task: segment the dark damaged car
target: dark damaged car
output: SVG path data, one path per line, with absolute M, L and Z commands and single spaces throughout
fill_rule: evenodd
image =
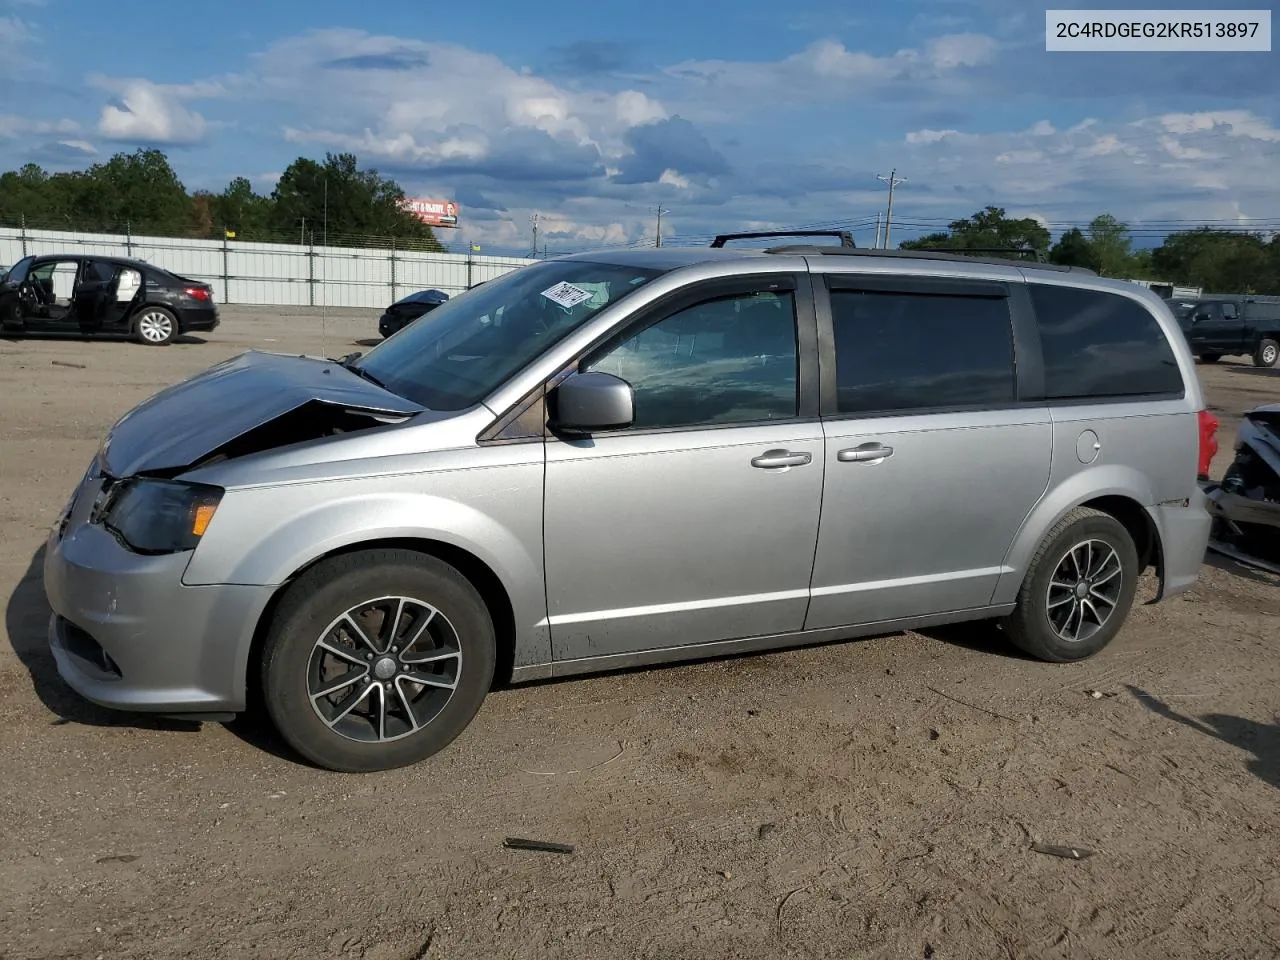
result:
M 1219 483 L 1204 483 L 1208 498 L 1208 509 L 1214 520 L 1211 545 L 1217 550 L 1243 562 L 1280 573 L 1280 403 L 1258 407 L 1247 413 L 1238 430 L 1234 459 Z
M 0 280 L 0 326 L 6 333 L 74 331 L 83 335 L 127 334 L 143 344 L 162 346 L 187 333 L 214 331 L 220 322 L 211 284 L 179 276 L 149 263 L 127 258 L 81 254 L 28 256 L 14 264 Z
M 448 294 L 435 288 L 416 292 L 400 299 L 388 307 L 380 317 L 378 323 L 379 332 L 385 339 L 414 321 L 431 312 L 449 299 Z

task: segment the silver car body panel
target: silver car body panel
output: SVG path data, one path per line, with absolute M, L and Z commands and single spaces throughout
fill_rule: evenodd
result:
M 113 706 L 174 712 L 242 709 L 253 636 L 272 597 L 304 568 L 334 551 L 375 543 L 439 544 L 482 562 L 502 586 L 514 618 L 514 680 L 810 643 L 1002 614 L 1011 610 L 1032 555 L 1048 529 L 1073 506 L 1104 496 L 1125 497 L 1145 509 L 1159 537 L 1165 596 L 1193 584 L 1208 535 L 1208 515 L 1195 481 L 1200 391 L 1191 354 L 1166 304 L 1137 285 L 978 262 L 768 254 L 729 250 L 666 248 L 566 258 L 673 268 L 601 312 L 470 409 L 448 414 L 423 409 L 326 360 L 250 354 L 162 392 L 117 423 L 101 461 L 113 475 L 188 467 L 228 442 L 312 402 L 370 414 L 370 424 L 346 433 L 265 448 L 187 470 L 180 478 L 224 487 L 226 492 L 196 551 L 167 557 L 138 557 L 87 520 L 83 502 L 48 543 L 44 575 L 54 615 L 50 639 L 64 677 L 88 698 Z M 1157 317 L 1176 355 L 1186 391 L 1182 399 L 1074 405 L 1035 403 L 1005 409 L 869 418 L 806 417 L 763 424 L 602 435 L 586 441 L 536 437 L 482 444 L 480 434 L 629 319 L 700 283 L 756 275 L 848 273 L 1046 283 L 1108 290 L 1139 302 Z M 92 635 L 117 661 L 127 679 L 100 677 L 73 652 L 69 624 Z M 751 459 L 776 448 L 809 455 L 809 462 L 779 470 L 752 468 Z M 881 461 L 842 461 L 839 452 L 872 440 L 895 448 Z

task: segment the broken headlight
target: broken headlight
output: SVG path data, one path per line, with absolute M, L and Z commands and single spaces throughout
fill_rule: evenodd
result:
M 223 490 L 214 486 L 153 479 L 132 479 L 121 482 L 105 506 L 102 517 L 103 526 L 136 553 L 163 554 L 193 550 L 206 531 L 222 498 Z

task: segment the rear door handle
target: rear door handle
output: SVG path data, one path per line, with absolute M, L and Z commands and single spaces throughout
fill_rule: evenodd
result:
M 751 465 L 758 468 L 773 469 L 810 464 L 813 455 L 807 453 L 797 453 L 782 449 L 774 449 L 756 457 L 751 460 Z
M 841 462 L 868 462 L 879 461 L 892 456 L 894 448 L 873 442 L 838 451 L 837 460 Z

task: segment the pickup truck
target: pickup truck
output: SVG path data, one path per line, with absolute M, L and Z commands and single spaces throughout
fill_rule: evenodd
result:
M 1214 363 L 1224 356 L 1248 356 L 1257 367 L 1274 367 L 1280 357 L 1280 297 L 1220 294 L 1203 297 L 1191 304 L 1170 305 L 1195 355 L 1201 362 Z

